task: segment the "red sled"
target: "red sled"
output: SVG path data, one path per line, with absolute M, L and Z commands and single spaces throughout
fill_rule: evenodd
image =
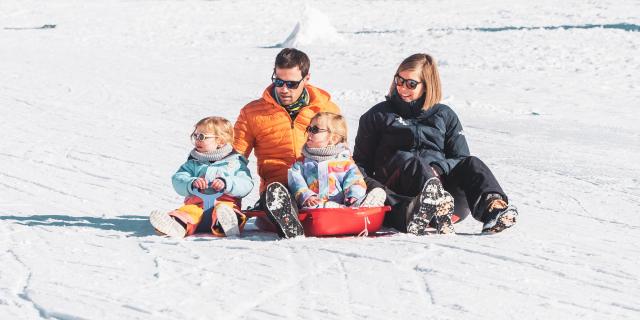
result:
M 325 236 L 353 235 L 366 236 L 379 230 L 382 226 L 386 212 L 392 209 L 389 205 L 381 207 L 366 207 L 324 208 L 307 209 L 300 211 L 298 217 L 302 224 L 306 235 L 318 237 Z M 259 229 L 269 231 L 275 231 L 275 227 L 266 217 L 265 213 L 262 211 L 247 210 L 242 212 L 249 217 L 257 217 L 255 224 Z

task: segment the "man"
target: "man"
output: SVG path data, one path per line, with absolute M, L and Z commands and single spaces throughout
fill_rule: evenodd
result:
M 305 133 L 312 117 L 319 112 L 327 112 L 340 113 L 339 107 L 331 101 L 329 93 L 309 84 L 310 76 L 310 60 L 305 53 L 297 49 L 285 48 L 276 56 L 274 70 L 271 78 L 272 84 L 267 87 L 260 99 L 252 101 L 242 108 L 234 128 L 234 148 L 247 158 L 254 150 L 257 160 L 258 173 L 261 179 L 260 188 L 261 199 L 260 204 L 270 220 L 275 224 L 281 237 L 289 238 L 304 234 L 302 227 L 297 217 L 297 207 L 293 205 L 287 189 L 287 171 L 300 155 L 306 139 Z

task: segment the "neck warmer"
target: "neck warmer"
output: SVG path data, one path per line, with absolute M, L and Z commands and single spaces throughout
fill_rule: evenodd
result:
M 197 160 L 203 162 L 214 162 L 222 159 L 229 155 L 233 150 L 232 146 L 228 143 L 224 145 L 224 146 L 213 151 L 204 153 L 198 152 L 195 148 L 191 150 L 190 155 Z
M 419 99 L 409 102 L 403 101 L 395 90 L 394 93 L 390 96 L 385 97 L 391 104 L 395 112 L 399 115 L 404 118 L 415 118 L 419 116 L 423 111 L 423 107 L 426 97 L 426 93 L 422 95 Z
M 312 159 L 318 161 L 318 162 L 333 159 L 339 154 L 343 152 L 348 149 L 345 143 L 340 143 L 335 145 L 319 148 L 310 148 L 305 144 L 303 148 L 302 153 L 304 157 Z
M 308 105 L 310 100 L 309 95 L 305 87 L 300 96 L 295 102 L 291 104 L 286 106 L 281 103 L 279 99 L 276 91 L 276 87 L 274 85 L 273 90 L 273 96 L 278 104 L 285 108 L 290 115 L 291 119 L 295 119 L 299 112 L 301 108 Z

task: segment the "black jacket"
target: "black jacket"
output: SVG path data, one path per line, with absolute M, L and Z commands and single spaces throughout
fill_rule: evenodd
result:
M 463 159 L 469 155 L 469 149 L 458 117 L 451 108 L 443 104 L 437 104 L 425 111 L 421 108 L 424 101 L 424 96 L 419 100 L 409 103 L 402 101 L 396 94 L 386 100 L 374 106 L 360 117 L 353 158 L 360 168 L 363 174 L 384 183 L 388 178 L 385 168 L 396 167 L 389 162 L 405 161 L 409 157 L 417 157 L 422 162 L 432 166 L 442 174 L 447 174 Z

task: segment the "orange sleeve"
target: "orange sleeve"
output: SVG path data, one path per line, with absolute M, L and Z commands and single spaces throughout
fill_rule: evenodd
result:
M 245 108 L 241 109 L 240 113 L 235 123 L 234 128 L 234 141 L 233 146 L 236 151 L 241 154 L 248 159 L 253 149 L 255 142 L 255 137 L 248 122 L 247 116 L 245 110 L 246 106 Z

